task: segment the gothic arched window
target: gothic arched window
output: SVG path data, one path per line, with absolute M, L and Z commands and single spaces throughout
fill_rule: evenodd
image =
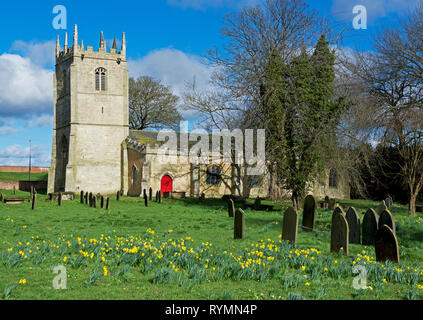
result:
M 329 176 L 329 187 L 332 187 L 336 188 L 337 186 L 337 173 L 335 169 L 330 169 Z
M 106 89 L 106 70 L 103 68 L 97 68 L 95 72 L 95 87 L 97 91 L 105 91 Z

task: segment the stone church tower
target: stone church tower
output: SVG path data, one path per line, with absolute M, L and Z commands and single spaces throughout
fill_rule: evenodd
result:
M 119 190 L 125 189 L 122 177 L 127 170 L 124 165 L 126 156 L 122 150 L 122 144 L 129 135 L 128 112 L 128 78 L 125 34 L 123 34 L 121 51 L 117 51 L 115 38 L 112 48 L 108 51 L 101 31 L 99 51 L 94 51 L 90 45 L 85 49 L 82 41 L 79 45 L 77 26 L 75 25 L 72 47 L 68 47 L 67 32 L 63 51 L 61 48 L 58 36 L 56 50 L 56 71 L 54 75 L 54 131 L 52 147 L 52 161 L 49 175 L 48 188 L 49 193 L 62 191 L 78 193 L 83 190 L 95 193 L 112 194 Z

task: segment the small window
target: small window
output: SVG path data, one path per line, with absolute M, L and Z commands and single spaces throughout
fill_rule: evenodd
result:
M 207 171 L 206 184 L 211 185 L 217 185 L 219 184 L 221 179 L 220 168 L 216 167 L 217 166 L 212 166 L 207 169 Z
M 329 187 L 331 187 L 336 188 L 337 186 L 337 174 L 335 169 L 330 169 L 329 176 Z
M 95 74 L 95 85 L 96 91 L 105 91 L 106 89 L 106 70 L 103 68 L 97 68 Z

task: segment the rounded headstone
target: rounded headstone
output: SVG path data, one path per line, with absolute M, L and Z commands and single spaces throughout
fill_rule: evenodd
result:
M 360 226 L 360 218 L 357 212 L 354 207 L 350 207 L 347 211 L 345 217 L 348 223 L 349 229 L 349 243 L 357 244 L 361 244 L 360 237 L 361 233 Z
M 290 243 L 295 246 L 297 241 L 298 227 L 298 214 L 294 208 L 293 207 L 289 207 L 284 213 L 282 231 L 282 240 L 288 241 Z
M 386 225 L 394 232 L 395 235 L 396 231 L 395 222 L 393 217 L 390 211 L 386 209 L 380 214 L 378 222 L 379 226 Z
M 378 229 L 378 216 L 374 210 L 375 209 L 369 209 L 365 214 L 363 219 L 362 228 L 362 244 L 365 245 L 374 245 L 375 241 L 376 233 Z
M 376 257 L 376 261 L 381 262 L 385 262 L 386 260 L 390 260 L 398 263 L 400 262 L 399 255 L 398 246 L 398 242 L 394 232 L 389 226 L 383 224 L 376 233 L 375 244 Z
M 310 232 L 314 230 L 315 220 L 316 203 L 315 199 L 312 195 L 308 195 L 305 199 L 304 202 L 304 206 L 302 222 L 302 227 L 304 231 L 308 231 Z
M 345 255 L 348 255 L 349 235 L 349 230 L 348 223 L 344 215 L 339 212 L 335 212 L 332 217 L 331 234 L 331 242 L 330 251 L 333 252 L 338 253 L 342 248 Z

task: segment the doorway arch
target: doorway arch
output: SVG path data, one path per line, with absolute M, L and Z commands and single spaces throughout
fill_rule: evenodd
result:
M 169 175 L 164 175 L 161 180 L 161 194 L 163 197 L 164 192 L 172 192 L 173 190 L 173 180 L 171 176 Z

